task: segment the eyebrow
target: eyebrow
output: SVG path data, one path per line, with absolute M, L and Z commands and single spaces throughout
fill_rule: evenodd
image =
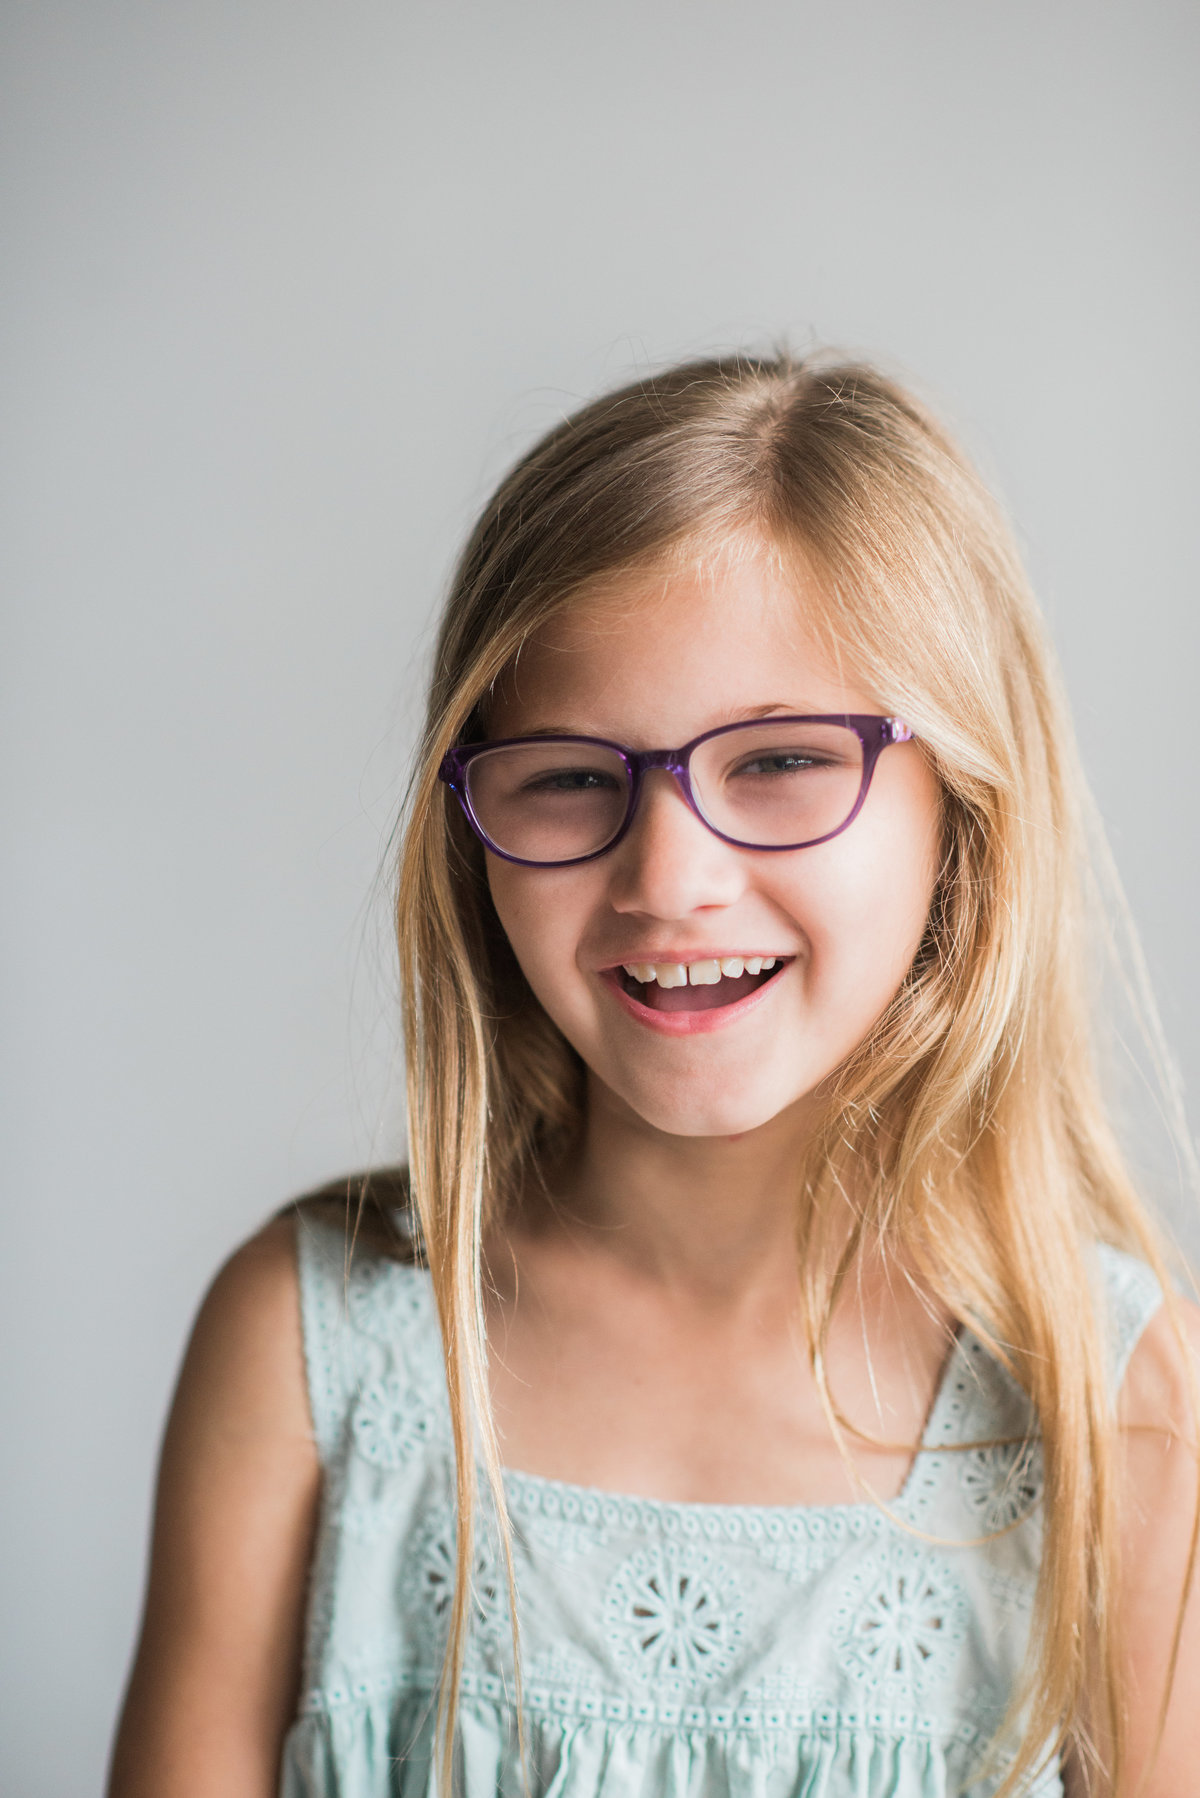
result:
M 776 702 L 769 704 L 745 709 L 735 714 L 731 721 L 749 720 L 767 716 L 774 713 L 781 713 L 800 716 L 814 714 L 815 708 L 810 704 L 793 705 L 782 702 Z
M 724 721 L 728 723 L 748 722 L 778 714 L 792 716 L 815 716 L 827 715 L 812 704 L 791 704 L 783 702 L 772 702 L 767 704 L 734 709 Z M 575 736 L 594 737 L 600 740 L 615 741 L 605 733 L 592 729 L 583 729 L 579 725 L 553 722 L 521 732 L 524 737 L 550 737 Z

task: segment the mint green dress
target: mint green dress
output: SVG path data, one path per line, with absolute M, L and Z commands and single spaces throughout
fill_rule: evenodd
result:
M 505 1480 L 513 1527 L 531 1798 L 917 1798 L 986 1797 L 999 1784 L 1013 1745 L 985 1759 L 1024 1661 L 1040 1553 L 1041 1464 L 1026 1396 L 969 1332 L 961 1332 L 950 1354 L 912 1472 L 889 1514 L 869 1503 L 802 1507 L 670 1503 L 585 1489 L 514 1471 Z M 342 1237 L 303 1220 L 298 1228 L 302 1305 L 312 1416 L 326 1477 L 308 1614 L 304 1693 L 284 1750 L 280 1798 L 433 1798 L 432 1748 L 437 1685 L 454 1572 L 453 1465 L 441 1346 L 427 1272 L 378 1259 L 359 1261 L 346 1281 Z M 458 1788 L 465 1798 L 519 1798 L 524 1789 L 516 1726 L 508 1597 L 493 1531 L 484 1526 L 474 1563 L 469 1647 L 462 1687 Z M 1161 1292 L 1144 1265 L 1101 1247 L 1096 1272 L 1105 1294 L 1113 1391 Z M 1063 1790 L 1053 1761 L 1028 1790 L 1043 1798 Z M 947 1453 L 953 1444 L 993 1438 L 1017 1441 Z

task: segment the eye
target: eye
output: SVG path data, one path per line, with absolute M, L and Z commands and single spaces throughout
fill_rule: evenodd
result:
M 731 779 L 746 775 L 783 775 L 839 765 L 834 757 L 809 750 L 773 750 L 748 758 L 730 770 Z
M 521 791 L 528 793 L 550 792 L 568 794 L 615 790 L 619 784 L 614 776 L 602 770 L 586 768 L 565 768 L 542 771 L 522 783 Z

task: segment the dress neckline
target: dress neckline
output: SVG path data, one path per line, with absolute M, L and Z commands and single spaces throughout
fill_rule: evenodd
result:
M 890 1499 L 864 1498 L 824 1504 L 765 1504 L 661 1499 L 602 1487 L 586 1486 L 502 1465 L 505 1489 L 539 1511 L 549 1509 L 589 1518 L 612 1507 L 636 1509 L 643 1517 L 718 1524 L 726 1520 L 758 1519 L 763 1522 L 861 1520 L 864 1514 L 912 1519 L 928 1479 L 928 1457 L 954 1439 L 956 1423 L 963 1408 L 964 1373 L 975 1383 L 974 1370 L 968 1368 L 968 1341 L 975 1342 L 968 1331 L 959 1326 L 945 1355 L 920 1437 L 899 1492 Z

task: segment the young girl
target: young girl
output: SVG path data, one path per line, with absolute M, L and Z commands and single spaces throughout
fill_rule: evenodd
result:
M 427 1798 L 851 1798 L 1123 1792 L 1178 1798 L 1200 1778 L 1200 1616 L 1189 1602 L 1197 1505 L 1191 1313 L 1171 1294 L 1156 1234 L 1129 1182 L 1099 1099 L 1091 1053 L 1081 783 L 1039 620 L 1004 524 L 960 454 L 914 400 L 867 367 L 741 358 L 686 365 L 594 403 L 553 431 L 500 486 L 466 550 L 446 611 L 401 858 L 398 907 L 410 1083 L 411 1168 L 316 1195 L 235 1254 L 203 1305 L 166 1436 L 145 1628 L 114 1756 L 113 1798 Z

